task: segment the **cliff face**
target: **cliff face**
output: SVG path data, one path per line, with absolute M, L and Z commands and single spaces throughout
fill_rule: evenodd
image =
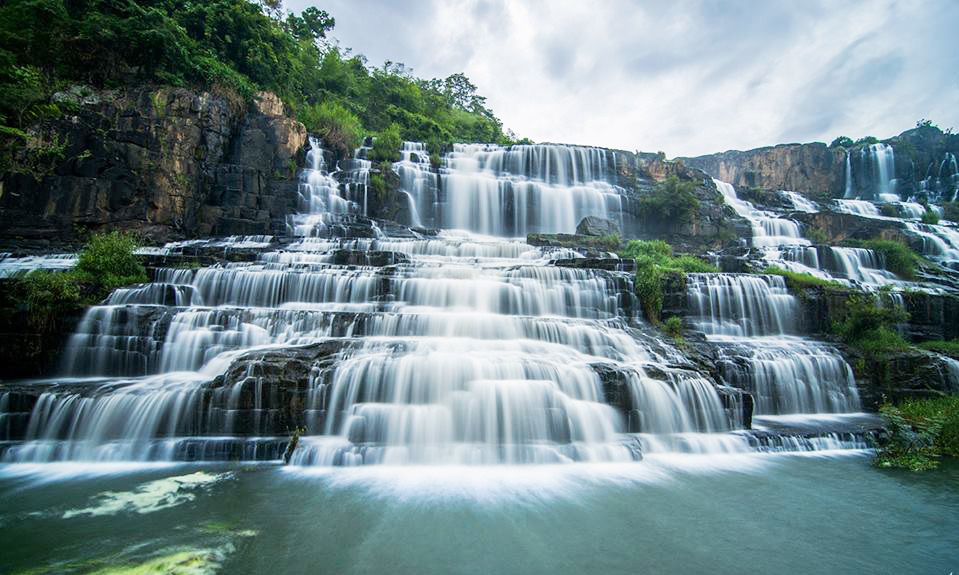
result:
M 701 169 L 711 176 L 743 189 L 757 187 L 768 190 L 792 190 L 817 200 L 843 197 L 846 183 L 846 147 L 830 148 L 821 143 L 788 144 L 743 151 L 730 151 L 704 156 L 680 159 L 687 165 Z M 944 132 L 933 126 L 921 126 L 884 141 L 894 152 L 894 173 L 887 176 L 896 180 L 895 190 L 904 198 L 909 198 L 924 190 L 950 199 L 954 193 L 959 177 L 952 159 L 959 154 L 959 135 Z M 876 171 L 869 154 L 862 144 L 849 149 L 851 174 L 850 182 L 854 196 L 874 197 L 877 192 Z
M 841 148 L 831 149 L 821 143 L 789 144 L 746 151 L 731 151 L 681 160 L 689 166 L 701 169 L 713 177 L 732 184 L 737 187 L 748 188 L 756 187 L 774 190 L 789 190 L 801 193 L 812 198 L 824 199 L 833 196 L 838 189 L 841 195 L 844 185 L 845 150 Z
M 49 172 L 42 174 L 7 173 L 0 176 L 0 242 L 42 248 L 52 243 L 70 242 L 85 230 L 122 229 L 136 231 L 155 241 L 208 235 L 269 234 L 295 206 L 297 186 L 296 172 L 307 138 L 305 126 L 286 116 L 281 101 L 272 94 L 260 93 L 252 106 L 227 97 L 181 89 L 140 89 L 105 91 L 86 97 L 73 116 L 65 117 L 45 127 L 43 140 L 30 143 L 37 148 L 59 143 L 64 150 Z

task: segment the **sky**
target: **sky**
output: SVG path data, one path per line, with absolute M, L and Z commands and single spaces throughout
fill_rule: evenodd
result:
M 914 126 L 919 119 L 929 119 L 943 129 L 959 125 L 959 0 L 923 1 L 864 0 L 650 0 L 596 0 L 591 2 L 558 0 L 286 0 L 284 8 L 297 12 L 312 4 L 328 12 L 337 20 L 332 36 L 377 67 L 387 60 L 404 63 L 417 77 L 430 78 L 465 72 L 507 129 L 538 142 L 561 142 L 689 156 L 793 142 L 830 141 L 838 136 L 888 138 Z

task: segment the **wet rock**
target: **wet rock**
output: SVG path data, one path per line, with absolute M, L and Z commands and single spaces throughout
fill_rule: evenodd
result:
M 618 223 L 608 219 L 592 216 L 587 216 L 581 220 L 577 226 L 576 231 L 576 235 L 595 236 L 618 236 L 621 232 Z

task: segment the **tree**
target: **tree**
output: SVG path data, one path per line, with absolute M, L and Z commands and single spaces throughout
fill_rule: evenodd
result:
M 833 140 L 829 147 L 832 148 L 842 147 L 847 149 L 853 147 L 854 143 L 852 139 L 848 137 L 844 136 L 840 136 Z

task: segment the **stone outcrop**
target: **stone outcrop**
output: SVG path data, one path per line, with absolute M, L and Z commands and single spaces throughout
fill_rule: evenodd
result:
M 844 181 L 845 150 L 841 148 L 829 148 L 823 143 L 787 144 L 744 151 L 731 151 L 705 156 L 681 159 L 688 165 L 699 169 L 720 180 L 731 183 L 738 188 L 759 188 L 771 190 L 789 190 L 801 193 L 815 199 L 834 197 L 836 190 L 843 191 Z
M 744 151 L 733 150 L 709 155 L 681 159 L 686 165 L 701 169 L 713 177 L 731 183 L 739 189 L 759 188 L 767 190 L 792 190 L 815 200 L 844 197 L 846 183 L 846 147 L 831 148 L 820 142 L 802 144 L 787 144 Z M 955 169 L 948 161 L 949 155 L 959 155 L 959 135 L 944 132 L 933 126 L 920 126 L 881 142 L 894 148 L 896 191 L 902 198 L 909 198 L 925 190 L 934 194 L 947 193 L 950 198 L 955 185 Z M 864 158 L 868 158 L 862 143 L 848 150 L 852 169 L 851 178 L 853 196 L 874 197 L 877 192 L 874 169 Z
M 172 239 L 211 235 L 268 234 L 282 227 L 283 219 L 295 208 L 297 196 L 296 174 L 307 138 L 305 126 L 285 115 L 283 104 L 275 95 L 260 92 L 251 105 L 228 96 L 171 88 L 140 88 L 100 92 L 79 104 L 74 115 L 62 118 L 41 128 L 47 139 L 30 145 L 47 146 L 52 139 L 65 145 L 62 158 L 48 174 L 7 173 L 0 176 L 0 242 L 27 248 L 74 241 L 86 231 L 124 229 L 139 232 L 148 241 L 161 242 Z

